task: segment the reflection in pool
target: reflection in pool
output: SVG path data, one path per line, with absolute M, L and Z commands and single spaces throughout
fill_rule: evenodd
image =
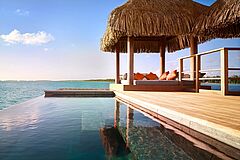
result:
M 190 159 L 208 160 L 206 159 L 231 159 L 220 152 L 200 141 L 166 124 L 135 108 L 132 108 L 123 104 L 116 102 L 115 107 L 115 126 L 117 126 L 119 131 L 123 137 L 125 141 L 127 146 L 136 159 L 183 159 L 185 160 Z
M 40 97 L 22 104 L 0 111 L 0 160 L 41 160 L 46 159 L 67 160 L 90 159 L 150 159 L 205 159 L 209 159 L 213 158 L 218 159 L 216 155 L 223 156 L 215 151 L 206 152 L 203 144 L 190 141 L 179 132 L 168 126 L 153 120 L 146 115 L 138 111 L 120 103 L 111 98 L 48 98 Z
M 128 158 L 126 157 L 130 155 L 130 152 L 128 148 L 127 148 L 125 143 L 117 128 L 113 127 L 105 127 L 100 129 L 100 135 L 104 146 L 105 152 L 109 159 L 116 157 L 123 157 Z

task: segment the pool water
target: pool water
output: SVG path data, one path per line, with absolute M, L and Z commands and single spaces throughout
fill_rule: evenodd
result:
M 109 159 L 109 155 L 105 154 L 104 146 L 100 134 L 100 128 L 109 128 L 113 127 L 114 117 L 114 100 L 111 98 L 48 98 L 39 97 L 22 104 L 5 109 L 0 112 L 0 160 L 45 160 L 49 159 L 62 160 L 89 159 Z M 131 153 L 122 151 L 120 154 L 112 157 L 120 159 L 127 159 L 132 156 Z
M 218 158 L 210 153 L 206 152 L 170 129 L 163 128 L 164 126 L 138 111 L 131 109 L 125 105 L 115 101 L 113 98 L 49 98 L 39 97 L 26 102 L 0 111 L 0 160 L 7 160 L 80 160 L 88 159 L 92 160 L 111 159 L 121 160 L 128 159 L 182 159 L 186 160 L 191 159 L 203 159 Z

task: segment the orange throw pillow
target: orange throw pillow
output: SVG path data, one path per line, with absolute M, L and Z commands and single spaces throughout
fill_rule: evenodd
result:
M 174 71 L 169 74 L 168 74 L 166 79 L 169 80 L 175 80 L 177 77 L 177 70 L 174 70 Z
M 159 80 L 166 80 L 167 77 L 169 73 L 169 71 L 166 72 L 165 72 L 160 76 Z
M 136 73 L 135 75 L 134 73 L 134 79 L 137 80 L 142 80 L 144 77 L 144 75 L 140 73 Z
M 158 78 L 159 77 L 155 74 L 151 72 L 150 73 L 146 75 L 146 78 L 149 80 L 157 80 Z

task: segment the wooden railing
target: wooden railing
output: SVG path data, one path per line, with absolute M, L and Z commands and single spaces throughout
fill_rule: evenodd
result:
M 183 57 L 179 59 L 179 78 L 180 82 L 183 78 L 182 76 L 184 72 L 183 71 L 183 61 L 186 59 L 195 58 L 196 60 L 196 69 L 195 73 L 191 73 L 195 75 L 196 76 L 194 76 L 196 88 L 196 92 L 199 92 L 200 85 L 200 81 L 203 80 L 221 80 L 221 91 L 222 95 L 235 94 L 239 95 L 240 93 L 240 92 L 230 92 L 229 89 L 228 82 L 230 78 L 228 77 L 229 73 L 230 70 L 239 71 L 240 71 L 240 68 L 229 68 L 228 59 L 229 51 L 240 51 L 240 48 L 221 48 L 219 49 L 213 50 L 205 52 L 204 52 L 194 55 Z M 220 52 L 220 68 L 214 69 L 201 70 L 201 57 L 204 55 L 212 54 L 212 53 Z M 220 78 L 200 78 L 200 73 L 203 72 L 208 72 L 210 71 L 219 71 L 221 72 L 220 76 L 221 74 Z

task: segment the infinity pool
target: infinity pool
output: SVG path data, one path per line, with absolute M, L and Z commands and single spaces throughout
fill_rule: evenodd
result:
M 166 129 L 164 126 L 138 111 L 117 102 L 112 98 L 49 98 L 39 97 L 19 105 L 10 107 L 4 110 L 0 111 L 0 160 L 76 160 L 91 159 L 95 160 L 100 159 L 183 159 L 203 159 L 218 158 L 214 155 L 205 151 L 175 132 L 170 128 Z

